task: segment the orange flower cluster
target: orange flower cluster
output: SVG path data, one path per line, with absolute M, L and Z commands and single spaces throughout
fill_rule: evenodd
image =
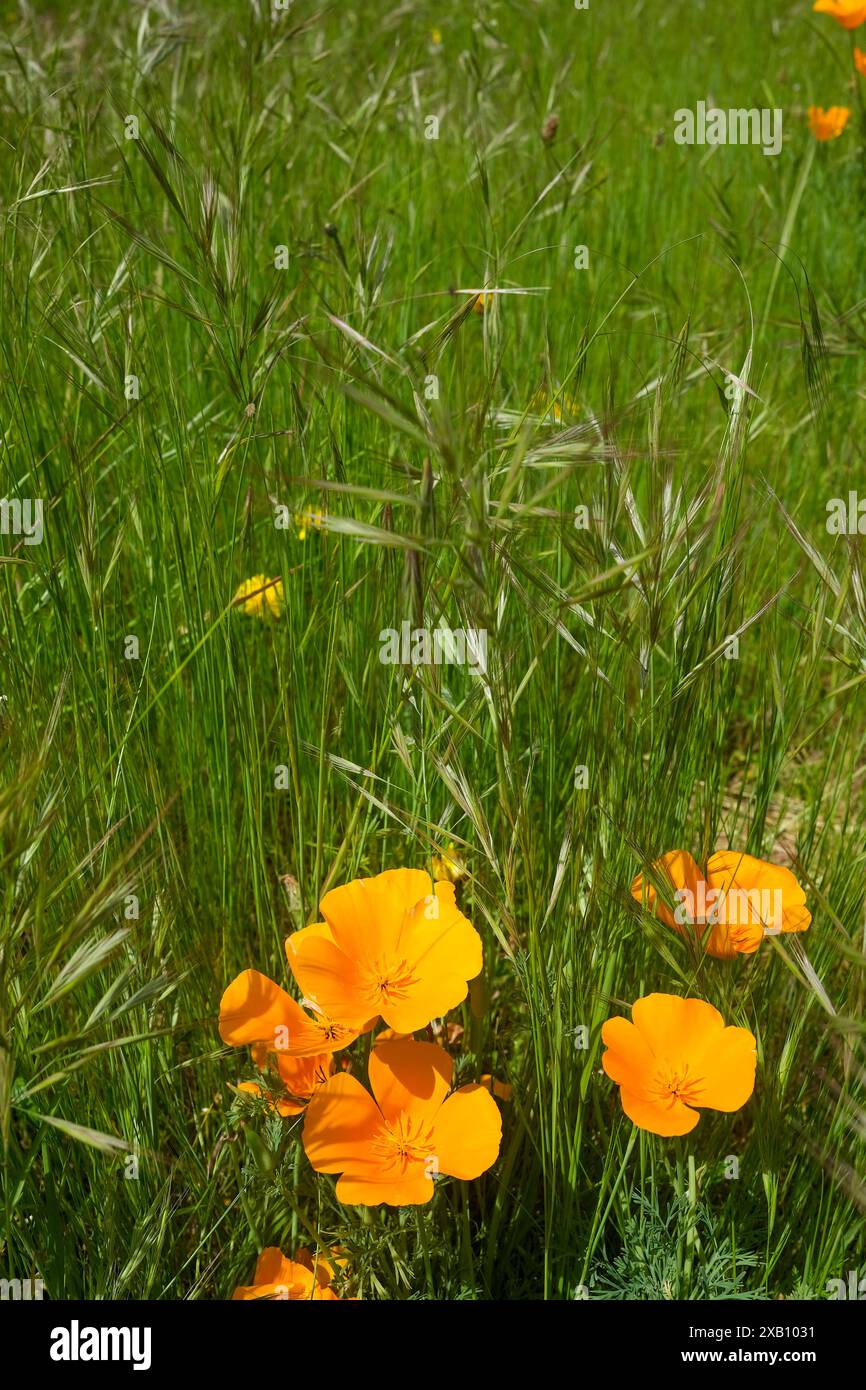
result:
M 632 895 L 672 929 L 695 940 L 711 955 L 722 960 L 757 952 L 765 936 L 806 931 L 812 918 L 805 906 L 805 893 L 790 870 L 736 851 L 723 851 L 710 856 L 703 874 L 689 852 L 676 850 L 666 854 L 652 866 L 652 878 L 648 881 L 638 874 L 631 886 Z
M 275 982 L 254 970 L 246 970 L 230 983 L 221 1000 L 219 1027 L 222 1040 L 232 1046 L 250 1045 L 258 1067 L 274 1064 L 278 1089 L 243 1082 L 239 1089 L 258 1095 L 282 1117 L 304 1113 L 303 1146 L 317 1172 L 340 1174 L 336 1195 L 347 1204 L 417 1205 L 430 1201 L 437 1176 L 475 1179 L 497 1160 L 501 1138 L 501 1119 L 488 1082 L 451 1089 L 453 1063 L 443 1048 L 411 1037 L 467 998 L 468 984 L 483 969 L 480 935 L 457 907 L 454 884 L 413 869 L 397 869 L 331 889 L 321 900 L 322 921 L 295 932 L 285 941 L 288 966 L 303 996 L 304 1008 Z M 375 1040 L 368 1062 L 369 1092 L 352 1073 L 335 1070 L 333 1055 L 373 1029 L 381 1018 L 386 1027 Z M 256 1273 L 256 1284 L 275 1282 Z
M 740 1109 L 754 1089 L 757 1052 L 755 1036 L 745 1028 L 726 1026 L 719 1011 L 703 1000 L 655 993 L 634 1001 L 631 1021 L 614 1016 L 602 1026 L 603 1070 L 619 1087 L 624 1112 L 638 1128 L 663 1136 L 685 1135 L 697 1125 L 702 1107 L 729 1113 Z M 631 886 L 631 895 L 668 926 L 719 960 L 755 954 L 766 936 L 805 931 L 811 922 L 804 892 L 789 869 L 738 852 L 722 851 L 710 856 L 703 873 L 687 850 L 666 852 L 652 867 L 649 876 L 637 875 Z

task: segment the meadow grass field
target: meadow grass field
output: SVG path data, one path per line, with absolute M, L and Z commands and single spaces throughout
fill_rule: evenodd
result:
M 337 1287 L 356 1299 L 824 1299 L 865 1274 L 866 577 L 862 535 L 828 531 L 828 504 L 863 491 L 866 119 L 849 33 L 805 0 L 601 4 L 553 0 L 366 3 L 100 3 L 3 7 L 0 140 L 2 497 L 43 501 L 39 543 L 3 511 L 0 652 L 0 1107 L 3 1275 L 41 1280 L 52 1298 L 230 1299 L 266 1247 L 343 1253 Z M 460 1004 L 415 1033 L 447 1051 L 460 1087 L 489 1077 L 503 1129 L 497 1157 L 478 1178 L 441 1177 L 423 1204 L 350 1204 L 304 1152 L 302 1111 L 285 1116 L 236 1085 L 260 1078 L 249 1049 L 225 1045 L 217 1026 L 224 989 L 252 968 L 300 998 L 286 964 L 285 937 L 318 920 L 326 891 L 397 868 L 436 871 L 482 939 L 483 969 Z M 734 1110 L 706 1109 L 692 1134 L 666 1137 L 632 1122 L 602 1061 L 602 1025 L 653 992 L 704 1000 L 756 1041 L 755 1091 Z M 767 935 L 757 951 L 716 960 L 694 933 L 672 931 L 631 883 L 673 849 L 705 860 L 727 849 L 789 869 L 806 894 L 808 931 Z M 783 112 L 782 147 L 678 145 L 674 113 L 699 103 Z M 483 632 L 484 661 L 384 663 L 383 633 Z M 810 105 L 851 108 L 839 138 L 815 140 L 806 117 Z M 335 1062 L 365 1084 L 373 1034 L 365 1032 Z

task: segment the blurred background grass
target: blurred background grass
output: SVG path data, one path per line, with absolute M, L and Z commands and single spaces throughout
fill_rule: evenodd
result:
M 863 694 L 866 648 L 861 539 L 826 535 L 826 502 L 859 485 L 863 420 L 863 127 L 846 34 L 803 4 L 572 5 L 552 3 L 402 5 L 382 12 L 296 2 L 286 14 L 248 3 L 10 8 L 2 49 L 2 495 L 45 498 L 44 544 L 3 537 L 0 654 L 3 898 L 0 963 L 0 1126 L 4 1143 L 2 1241 L 9 1277 L 42 1276 L 51 1296 L 228 1297 L 264 1243 L 341 1242 L 362 1297 L 703 1296 L 816 1294 L 863 1260 Z M 500 1164 L 478 1184 L 441 1184 L 429 1209 L 371 1213 L 340 1207 L 300 1153 L 297 1128 L 238 1107 L 227 1084 L 252 1074 L 248 1059 L 221 1047 L 214 1022 L 224 984 L 250 964 L 284 981 L 282 938 L 313 915 L 324 885 L 399 864 L 421 865 L 451 840 L 467 862 L 462 905 L 485 936 L 485 974 L 450 1039 L 462 1080 L 488 1072 L 513 1083 Z M 698 993 L 759 1036 L 756 1097 L 735 1117 L 705 1115 L 688 1151 L 633 1131 L 598 1063 L 602 1020 L 650 989 Z M 801 946 L 772 942 L 752 960 L 704 963 L 639 912 L 627 889 L 641 863 L 674 846 L 702 855 L 727 844 L 792 865 L 808 888 L 814 923 Z M 379 663 L 379 632 L 404 621 L 488 629 L 488 679 L 453 666 L 410 674 Z M 673 113 L 698 101 L 784 109 L 784 152 L 675 146 Z M 229 608 L 237 584 L 255 573 L 284 577 L 286 614 L 263 625 Z M 852 105 L 853 120 L 839 141 L 816 147 L 804 120 L 810 102 Z M 681 1245 L 689 1210 L 700 1220 L 700 1257 L 686 1284 Z M 321 521 L 274 528 L 275 503 Z M 483 316 L 463 290 L 497 289 Z

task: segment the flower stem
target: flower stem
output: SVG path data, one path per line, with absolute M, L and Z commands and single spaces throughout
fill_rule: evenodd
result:
M 688 1216 L 686 1228 L 686 1249 L 684 1270 L 683 1274 L 684 1292 L 687 1297 L 690 1289 L 694 1256 L 700 1249 L 697 1230 L 696 1216 L 697 1198 L 695 1155 L 688 1153 Z

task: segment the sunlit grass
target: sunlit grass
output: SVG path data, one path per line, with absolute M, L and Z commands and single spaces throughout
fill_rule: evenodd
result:
M 397 7 L 378 24 L 300 1 L 284 16 L 240 1 L 219 6 L 95 7 L 13 23 L 3 49 L 2 495 L 45 499 L 44 543 L 2 537 L 0 1056 L 4 1263 L 11 1277 L 42 1276 L 52 1297 L 224 1298 L 249 1279 L 262 1245 L 346 1247 L 353 1292 L 363 1297 L 804 1296 L 863 1264 L 864 732 L 866 625 L 861 539 L 826 534 L 826 503 L 858 487 L 864 274 L 858 131 L 815 150 L 804 108 L 841 102 L 846 78 L 804 11 L 748 4 L 623 15 L 539 3 Z M 513 1085 L 498 1166 L 472 1185 L 443 1181 L 427 1209 L 345 1209 L 303 1160 L 298 1121 L 278 1121 L 230 1090 L 252 1067 L 220 1043 L 215 1021 L 224 985 L 251 964 L 286 982 L 283 937 L 311 919 L 326 887 L 394 865 L 427 866 L 452 844 L 466 867 L 460 902 L 485 939 L 485 968 L 451 1044 L 461 1082 L 488 1073 Z M 636 1132 L 599 1066 L 601 1022 L 649 990 L 697 994 L 759 1039 L 756 1095 L 736 1116 L 706 1114 L 689 1143 Z M 666 849 L 687 847 L 698 859 L 726 845 L 790 865 L 809 892 L 811 931 L 736 962 L 701 961 L 630 898 L 631 878 Z M 718 100 L 785 108 L 784 152 L 675 147 L 672 112 L 712 88 Z M 402 624 L 486 630 L 488 668 L 384 666 L 379 632 Z M 263 622 L 232 604 L 239 584 L 281 578 L 285 612 Z

